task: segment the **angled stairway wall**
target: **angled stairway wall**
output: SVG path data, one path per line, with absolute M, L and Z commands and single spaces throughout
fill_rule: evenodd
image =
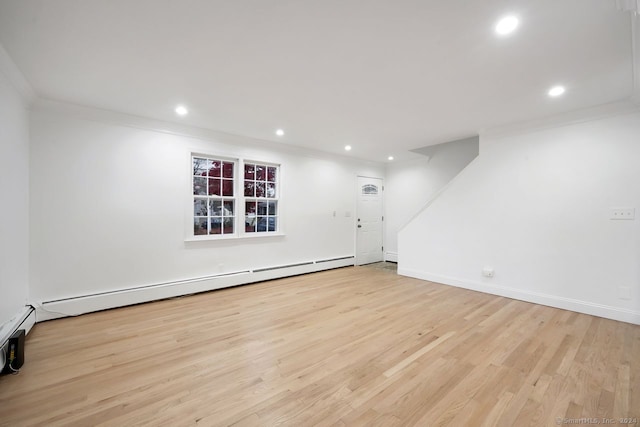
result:
M 640 111 L 636 108 L 617 115 L 538 130 L 521 131 L 510 135 L 480 137 L 480 155 L 437 198 L 399 233 L 399 274 L 634 323 L 640 324 L 640 169 L 637 164 L 640 157 Z M 611 208 L 628 207 L 636 209 L 636 220 L 611 220 Z M 494 277 L 484 277 L 482 273 L 484 267 L 494 268 Z
M 478 155 L 479 149 L 479 136 L 467 138 L 421 148 L 412 151 L 421 155 L 407 161 L 388 164 L 386 169 L 385 188 L 385 260 L 398 262 L 397 249 L 397 232 L 410 221 L 415 215 L 423 210 L 426 204 Z

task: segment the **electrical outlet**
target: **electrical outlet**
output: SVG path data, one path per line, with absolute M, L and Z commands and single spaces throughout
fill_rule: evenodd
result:
M 635 220 L 635 208 L 630 208 L 610 208 L 610 220 Z
M 627 286 L 620 286 L 619 289 L 619 299 L 626 300 L 631 300 L 631 288 Z
M 487 267 L 484 267 L 482 271 L 483 276 L 486 277 L 490 278 L 494 277 L 494 269 L 491 267 Z

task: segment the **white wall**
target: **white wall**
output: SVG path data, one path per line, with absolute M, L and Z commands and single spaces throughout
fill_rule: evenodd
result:
M 622 320 L 640 323 L 640 166 L 640 112 L 504 137 L 481 138 L 480 154 L 440 196 L 399 234 L 399 270 L 402 274 Z M 609 207 L 637 208 L 636 221 L 613 221 L 609 219 Z M 481 277 L 484 265 L 495 268 L 495 278 Z M 620 287 L 629 288 L 630 300 L 621 299 Z
M 422 156 L 406 161 L 387 164 L 385 181 L 385 259 L 391 261 L 398 261 L 397 253 L 398 249 L 397 236 L 400 229 L 408 223 L 431 199 L 478 155 L 478 137 L 431 146 L 416 150 Z
M 29 215 L 28 204 L 29 182 L 29 160 L 28 107 L 27 102 L 2 71 L 0 66 L 0 198 L 1 202 L 0 217 L 0 342 L 6 331 L 2 327 L 8 328 L 11 320 L 22 314 L 27 301 L 28 291 L 28 267 Z
M 306 152 L 277 144 L 192 129 L 192 134 L 207 133 L 203 138 L 145 129 L 149 124 L 134 117 L 46 103 L 33 111 L 31 121 L 31 246 L 31 299 L 39 302 L 261 267 L 354 255 L 354 215 L 347 217 L 346 212 L 355 212 L 355 181 L 358 174 L 382 176 L 383 167 L 342 157 Z M 191 151 L 281 164 L 281 214 L 285 236 L 221 241 L 185 242 L 186 228 L 192 227 L 192 203 L 190 195 L 190 156 Z M 153 122 L 150 126 L 176 128 L 166 124 Z

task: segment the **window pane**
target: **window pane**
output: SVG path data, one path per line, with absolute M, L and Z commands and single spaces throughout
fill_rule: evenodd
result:
M 208 166 L 209 170 L 209 176 L 212 177 L 220 177 L 221 162 L 217 160 L 209 160 Z
M 245 217 L 245 232 L 255 232 L 256 230 L 256 217 L 254 216 L 249 216 L 249 215 Z
M 236 220 L 236 211 L 235 186 L 241 184 L 235 182 L 235 162 L 205 157 L 192 156 L 194 207 L 194 235 L 227 235 L 235 233 L 236 221 L 241 221 L 240 217 Z M 278 204 L 278 193 L 279 167 L 262 164 L 244 163 L 243 169 L 238 171 L 240 178 L 244 178 L 240 195 L 244 195 L 245 232 L 250 233 L 273 232 L 277 230 L 279 209 Z M 242 213 L 242 205 L 237 209 Z
M 245 167 L 245 179 L 250 180 L 254 180 L 255 178 L 255 166 L 252 164 L 245 164 L 244 169 Z
M 218 200 L 210 200 L 209 203 L 209 211 L 211 216 L 222 216 L 222 201 Z
M 233 186 L 233 180 L 227 180 L 223 179 L 222 182 L 223 189 L 222 190 L 222 195 L 225 196 L 232 196 L 234 195 Z
M 276 231 L 277 218 L 275 217 L 270 216 L 269 218 L 268 216 L 268 231 Z
M 255 185 L 256 185 L 255 192 L 256 192 L 255 196 L 258 197 L 265 197 L 265 183 L 263 182 L 256 182 Z
M 206 195 L 207 193 L 207 178 L 200 178 L 194 177 L 193 184 L 193 194 L 196 195 Z
M 266 232 L 267 230 L 267 217 L 265 216 L 258 216 L 257 223 L 257 232 Z
M 247 197 L 254 197 L 255 195 L 255 183 L 251 181 L 245 181 L 244 187 L 245 189 L 243 194 Z
M 223 215 L 226 216 L 234 216 L 234 201 L 224 201 L 223 204 Z
M 218 178 L 209 178 L 209 182 L 208 193 L 210 195 L 220 196 L 221 194 L 221 186 L 220 179 Z
M 209 234 L 221 234 L 222 232 L 222 218 L 218 217 L 214 217 L 210 219 L 210 230 Z
M 194 157 L 192 160 L 193 170 L 193 175 L 196 176 L 206 176 L 207 167 L 207 163 L 206 159 Z
M 222 176 L 225 178 L 233 178 L 233 163 L 228 162 L 224 162 L 222 168 Z
M 194 235 L 206 235 L 207 233 L 207 218 L 195 218 L 194 221 Z
M 377 195 L 378 193 L 378 187 L 375 185 L 371 184 L 367 184 L 363 186 L 362 187 L 362 194 L 365 195 Z
M 268 215 L 277 215 L 277 202 L 273 201 L 269 201 L 271 202 L 268 202 Z
M 277 168 L 273 167 L 268 167 L 267 170 L 267 180 L 270 182 L 276 182 L 276 173 Z
M 271 198 L 275 198 L 276 196 L 276 192 L 275 183 L 270 183 L 270 182 L 266 184 L 266 197 Z
M 194 235 L 208 235 L 232 234 L 235 232 L 236 212 L 235 188 L 236 162 L 218 159 L 205 156 L 192 155 L 193 191 L 193 201 Z M 251 178 L 255 178 L 255 164 L 247 164 L 245 168 L 246 172 Z M 257 207 L 254 202 L 253 209 L 254 221 L 254 229 L 256 224 L 255 213 Z M 255 197 L 255 189 L 251 187 L 251 197 Z
M 223 230 L 223 234 L 232 234 L 234 231 L 234 219 L 232 218 L 226 218 L 224 219 Z
M 267 180 L 266 179 L 266 175 L 265 166 L 259 165 L 255 165 L 256 180 L 263 181 Z
M 194 216 L 207 216 L 207 200 L 205 199 L 194 199 Z

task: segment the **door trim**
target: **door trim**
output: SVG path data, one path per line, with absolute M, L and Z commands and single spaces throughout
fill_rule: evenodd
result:
M 381 181 L 382 200 L 381 201 L 381 214 L 384 218 L 385 208 L 384 185 L 384 178 L 379 176 L 361 175 L 357 174 L 354 186 L 355 188 L 354 196 L 355 210 L 355 214 L 353 218 L 353 223 L 354 259 L 354 265 L 358 266 L 367 264 L 361 264 L 358 259 L 358 255 L 357 220 L 359 215 L 358 208 L 359 186 L 358 182 L 360 178 L 377 179 Z M 382 248 L 384 249 L 385 239 L 386 224 L 384 220 L 382 220 L 382 240 Z M 382 252 L 382 261 L 385 261 L 385 253 L 383 249 Z

